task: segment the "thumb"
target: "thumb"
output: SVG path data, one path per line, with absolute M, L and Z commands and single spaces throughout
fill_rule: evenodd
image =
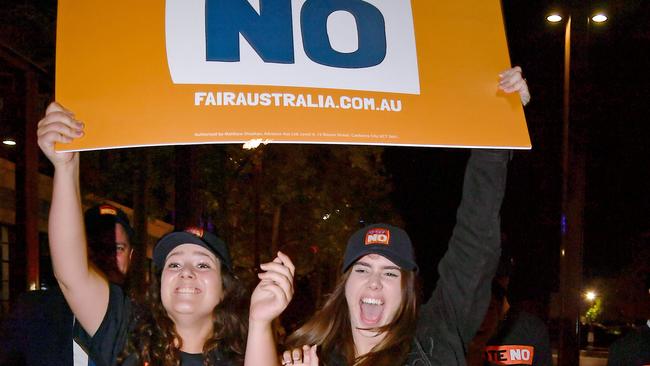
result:
M 317 345 L 315 345 L 311 347 L 310 352 L 310 366 L 318 366 L 319 364 L 319 360 L 317 354 Z

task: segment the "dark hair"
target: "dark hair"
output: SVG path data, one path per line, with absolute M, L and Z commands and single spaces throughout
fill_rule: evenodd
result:
M 174 323 L 167 314 L 160 297 L 160 281 L 162 270 L 157 270 L 151 281 L 144 298 L 144 303 L 136 305 L 135 316 L 135 329 L 130 333 L 125 350 L 118 361 L 122 362 L 128 355 L 135 354 L 141 364 L 169 366 L 180 365 L 180 350 L 182 346 L 182 340 L 176 332 Z M 238 279 L 220 261 L 223 290 L 223 298 L 213 311 L 213 336 L 203 345 L 204 365 L 209 366 L 215 363 L 210 357 L 210 352 L 218 348 L 224 356 L 238 364 L 242 364 L 245 350 L 247 331 L 247 316 L 242 313 L 242 309 L 246 309 L 246 291 Z
M 343 358 L 346 364 L 358 366 L 391 366 L 403 364 L 406 360 L 415 331 L 417 318 L 417 275 L 412 271 L 401 270 L 402 300 L 393 320 L 386 325 L 375 330 L 386 334 L 385 338 L 368 353 L 356 358 L 348 307 L 345 295 L 345 286 L 352 270 L 350 266 L 340 278 L 334 290 L 322 308 L 304 325 L 289 336 L 286 343 L 289 348 L 301 347 L 305 345 L 319 345 L 319 359 L 326 365 L 333 363 L 336 358 Z
M 118 270 L 116 259 L 116 243 L 115 228 L 116 222 L 114 218 L 108 214 L 103 217 L 86 217 L 85 223 L 89 260 L 103 273 L 113 282 L 120 284 L 124 282 L 125 275 Z M 132 240 L 129 236 L 129 244 Z

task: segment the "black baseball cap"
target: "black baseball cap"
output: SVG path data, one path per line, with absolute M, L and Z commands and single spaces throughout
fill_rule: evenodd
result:
M 84 214 L 84 221 L 87 232 L 94 232 L 96 227 L 109 223 L 118 223 L 123 226 L 130 240 L 133 239 L 134 231 L 129 222 L 128 216 L 120 209 L 113 205 L 106 203 L 101 203 L 103 204 L 96 205 L 86 210 Z
M 360 258 L 368 254 L 378 254 L 383 256 L 395 263 L 403 270 L 418 271 L 418 267 L 415 260 L 412 243 L 407 233 L 403 229 L 387 224 L 379 223 L 366 226 L 352 234 L 348 241 L 344 257 L 342 271 L 344 272 L 355 262 Z
M 214 234 L 206 230 L 195 227 L 191 227 L 181 231 L 176 231 L 167 234 L 160 239 L 153 250 L 153 260 L 154 264 L 157 268 L 162 269 L 168 254 L 176 247 L 183 244 L 193 244 L 198 245 L 207 249 L 217 256 L 222 261 L 229 271 L 232 271 L 232 263 L 228 248 L 224 241 L 223 241 Z

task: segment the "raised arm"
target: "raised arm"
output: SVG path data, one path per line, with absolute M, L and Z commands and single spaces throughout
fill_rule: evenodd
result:
M 462 198 L 457 213 L 457 221 L 447 251 L 437 267 L 440 276 L 432 297 L 421 309 L 417 332 L 418 341 L 428 356 L 446 365 L 464 364 L 465 345 L 469 342 L 480 325 L 488 305 L 490 296 L 490 284 L 500 256 L 500 208 L 504 193 L 509 152 L 504 150 L 473 150 L 467 164 L 464 180 Z
M 109 292 L 107 280 L 103 277 L 89 264 L 80 197 L 79 176 L 79 153 L 57 153 L 54 149 L 55 143 L 67 143 L 83 135 L 83 124 L 75 119 L 74 115 L 55 102 L 48 106 L 45 117 L 38 123 L 38 143 L 41 149 L 54 166 L 53 191 L 48 225 L 50 250 L 54 273 L 65 297 L 76 318 L 89 335 L 93 335 L 101 323 L 107 308 Z

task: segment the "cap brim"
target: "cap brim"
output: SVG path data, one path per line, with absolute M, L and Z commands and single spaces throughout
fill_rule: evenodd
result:
M 419 269 L 416 263 L 409 262 L 395 255 L 392 251 L 384 250 L 379 246 L 375 247 L 368 247 L 357 256 L 348 263 L 346 265 L 343 269 L 343 273 L 361 258 L 366 255 L 371 254 L 377 254 L 382 256 L 388 259 L 398 266 L 403 270 L 412 271 L 417 272 Z
M 163 267 L 169 253 L 176 247 L 183 244 L 194 244 L 205 248 L 216 255 L 222 262 L 223 260 L 219 254 L 215 252 L 215 250 L 200 238 L 190 233 L 182 231 L 184 232 L 173 232 L 163 237 L 156 245 L 153 252 L 153 261 L 155 266 L 159 268 Z

